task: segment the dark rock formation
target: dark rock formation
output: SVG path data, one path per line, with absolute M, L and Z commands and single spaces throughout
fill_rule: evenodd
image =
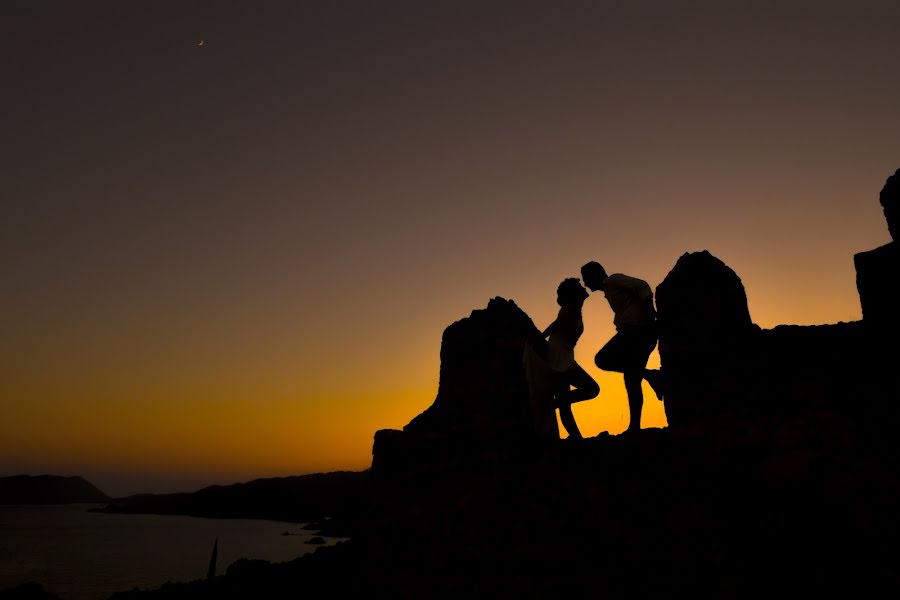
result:
M 81 503 L 100 503 L 107 502 L 111 499 L 92 484 L 80 477 L 74 476 L 68 477 L 49 475 L 34 476 L 26 475 L 18 475 L 7 477 L 0 477 L 0 504 L 58 504 Z
M 897 445 L 891 429 L 873 427 L 888 411 L 874 411 L 866 381 L 863 328 L 861 322 L 816 326 L 782 326 L 766 331 L 753 324 L 740 277 L 706 251 L 682 256 L 656 292 L 661 331 L 660 352 L 669 387 L 666 401 L 669 429 L 537 446 L 489 444 L 463 435 L 413 435 L 415 430 L 377 432 L 373 468 L 373 503 L 353 546 L 365 555 L 374 547 L 411 567 L 401 583 L 374 566 L 362 579 L 391 585 L 402 596 L 445 593 L 486 597 L 512 589 L 518 595 L 575 594 L 600 587 L 612 597 L 689 594 L 752 597 L 773 589 L 797 594 L 900 590 L 900 579 L 890 565 L 899 555 L 900 519 L 892 507 L 900 500 Z M 507 374 L 508 381 L 493 381 L 496 387 L 511 386 L 519 374 Z M 454 431 L 437 425 L 431 431 Z
M 488 436 L 517 435 L 532 430 L 528 405 L 528 390 L 522 369 L 522 359 L 525 343 L 529 338 L 540 334 L 531 319 L 512 301 L 497 297 L 490 300 L 485 309 L 473 311 L 470 316 L 448 326 L 443 333 L 440 355 L 440 376 L 437 396 L 432 406 L 411 421 L 403 430 L 412 433 L 484 434 Z
M 886 182 L 880 193 L 880 200 L 892 242 L 873 250 L 856 254 L 854 260 L 857 276 L 857 283 L 866 331 L 872 344 L 878 346 L 877 350 L 879 354 L 889 353 L 893 358 L 897 356 L 896 342 L 900 333 L 900 311 L 897 306 L 897 299 L 900 292 L 900 246 L 898 246 L 897 235 L 900 230 L 900 168 Z
M 497 297 L 490 300 L 485 309 L 473 311 L 470 316 L 452 324 L 445 329 L 442 339 L 439 389 L 434 403 L 401 430 L 381 430 L 375 434 L 372 470 L 383 477 L 393 472 L 405 477 L 415 476 L 432 477 L 435 472 L 468 468 L 483 461 L 491 465 L 506 460 L 511 452 L 518 451 L 524 441 L 531 438 L 533 430 L 528 388 L 523 371 L 522 360 L 526 341 L 540 333 L 530 318 L 512 301 Z
M 719 414 L 747 406 L 750 398 L 749 385 L 753 374 L 748 367 L 748 357 L 753 351 L 759 328 L 752 323 L 742 282 L 732 269 L 706 251 L 682 254 L 673 268 L 656 290 L 656 299 L 660 332 L 658 345 L 662 368 L 666 375 L 665 408 L 670 426 L 686 426 Z
M 746 426 L 771 428 L 780 419 L 808 416 L 824 411 L 836 411 L 846 417 L 877 420 L 873 412 L 869 347 L 862 322 L 807 326 L 783 325 L 765 331 L 752 323 L 743 286 L 735 273 L 707 251 L 684 254 L 656 290 L 660 328 L 659 352 L 668 387 L 665 402 L 666 415 L 671 427 L 719 427 L 723 419 L 744 421 Z
M 872 398 L 887 398 L 895 404 L 900 395 L 900 379 L 895 372 L 900 356 L 900 310 L 897 305 L 900 294 L 900 242 L 896 241 L 900 229 L 900 168 L 886 182 L 880 193 L 880 200 L 892 242 L 873 250 L 859 253 L 854 256 L 857 286 L 860 298 L 866 342 L 863 354 L 869 370 L 868 377 L 871 389 L 868 394 Z
M 900 330 L 900 309 L 898 309 L 898 298 L 900 298 L 900 245 L 895 241 L 873 250 L 857 253 L 854 257 L 857 278 L 856 282 L 860 298 L 864 321 L 871 330 L 872 335 L 880 337 L 884 333 L 895 337 Z
M 750 363 L 753 371 L 753 380 L 749 386 L 754 395 L 753 417 L 758 420 L 771 420 L 786 416 L 811 415 L 823 410 L 834 410 L 845 414 L 859 416 L 866 407 L 867 366 L 864 354 L 866 342 L 862 322 L 853 322 L 811 326 L 781 325 L 769 330 L 762 331 Z
M 860 322 L 810 327 L 784 326 L 764 331 L 752 323 L 743 286 L 737 274 L 708 252 L 683 255 L 657 291 L 661 330 L 660 352 L 670 385 L 666 405 L 670 429 L 544 445 L 489 443 L 468 433 L 475 428 L 451 426 L 465 419 L 436 411 L 428 430 L 378 431 L 374 450 L 372 503 L 351 548 L 367 557 L 361 581 L 388 586 L 402 597 L 442 594 L 485 597 L 514 591 L 519 596 L 577 593 L 600 588 L 612 597 L 657 595 L 752 596 L 774 589 L 803 594 L 900 587 L 889 565 L 895 559 L 900 521 L 891 507 L 900 497 L 896 473 L 897 449 L 893 439 L 868 428 L 860 386 Z M 486 376 L 474 389 L 514 389 L 521 375 L 511 366 Z M 469 373 L 442 369 L 442 389 L 455 389 L 456 379 Z M 402 576 L 369 552 L 406 564 Z M 510 340 L 519 334 L 494 330 L 493 335 Z M 876 573 L 862 582 L 861 573 Z

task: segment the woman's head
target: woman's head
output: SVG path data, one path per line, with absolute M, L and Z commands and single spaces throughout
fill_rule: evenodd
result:
M 582 303 L 588 297 L 588 293 L 577 278 L 567 278 L 560 283 L 557 290 L 557 303 L 560 305 Z

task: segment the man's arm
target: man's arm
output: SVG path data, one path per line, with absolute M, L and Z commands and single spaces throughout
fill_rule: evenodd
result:
M 550 336 L 558 327 L 558 320 L 554 320 L 541 334 L 541 338 L 546 338 Z

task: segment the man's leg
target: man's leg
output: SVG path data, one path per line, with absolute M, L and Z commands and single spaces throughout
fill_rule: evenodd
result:
M 664 401 L 665 389 L 665 379 L 661 370 L 648 369 L 644 368 L 643 373 L 643 377 L 651 387 L 654 393 L 660 401 Z M 656 346 L 658 342 L 658 330 L 655 324 L 642 333 L 643 342 L 643 346 L 640 351 L 648 357 L 644 360 L 644 367 L 646 367 L 646 362 Z
M 650 371 L 645 369 L 648 358 L 656 343 L 656 338 L 639 330 L 633 331 L 620 331 L 596 354 L 595 361 L 598 367 L 604 370 L 624 373 L 625 385 L 628 398 L 630 418 L 628 431 L 636 431 L 640 429 L 643 400 L 643 395 L 641 385 L 643 379 Z
M 638 431 L 641 427 L 641 420 L 643 401 L 643 396 L 641 384 L 643 377 L 641 371 L 631 371 L 624 373 L 625 386 L 627 394 L 629 406 L 630 418 L 628 429 L 629 432 Z
M 597 353 L 594 360 L 597 367 L 602 370 L 607 371 L 624 373 L 629 367 L 628 362 L 626 357 L 628 349 L 627 336 L 619 332 L 604 345 Z
M 665 387 L 662 371 L 658 370 L 645 369 L 643 377 L 646 380 L 653 390 L 655 394 L 660 401 L 664 401 Z

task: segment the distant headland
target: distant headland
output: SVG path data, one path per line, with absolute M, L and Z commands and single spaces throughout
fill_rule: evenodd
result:
M 0 477 L 0 504 L 59 504 L 82 503 L 104 503 L 110 501 L 110 497 L 82 477 L 74 476 L 40 475 L 36 476 L 26 475 L 15 475 L 17 476 Z
M 318 530 L 331 532 L 344 527 L 344 515 L 355 513 L 368 481 L 368 472 L 337 471 L 288 477 L 266 478 L 224 486 L 214 485 L 189 493 L 157 494 L 140 494 L 111 500 L 107 505 L 90 510 L 105 513 L 179 515 L 213 518 L 251 518 L 298 523 L 315 523 L 321 525 Z M 333 533 L 340 538 L 342 533 Z

